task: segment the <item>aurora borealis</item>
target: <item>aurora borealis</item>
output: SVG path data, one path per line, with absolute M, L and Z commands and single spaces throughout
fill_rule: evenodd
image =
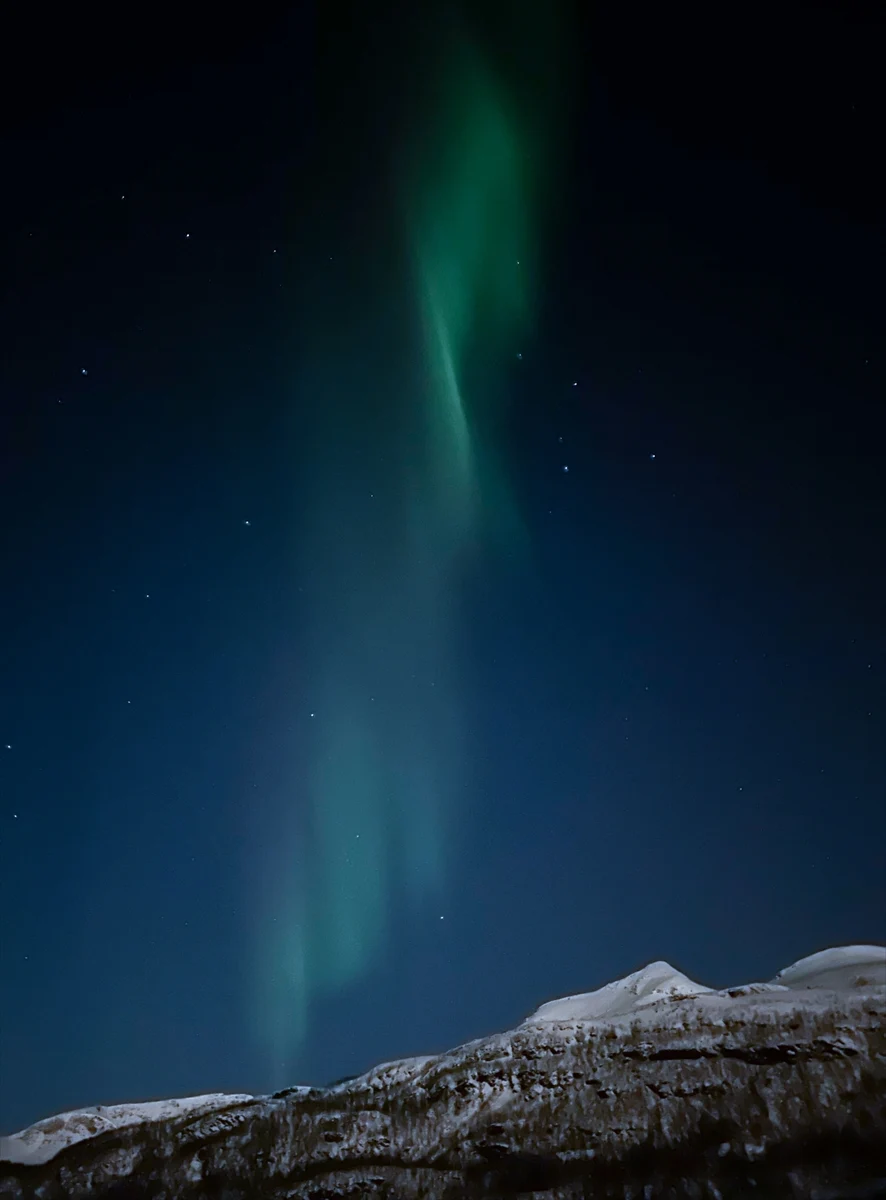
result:
M 458 669 L 462 575 L 493 533 L 517 543 L 520 525 L 495 442 L 508 369 L 531 326 L 534 263 L 540 238 L 538 129 L 522 118 L 519 99 L 464 33 L 445 39 L 420 102 L 418 119 L 399 156 L 395 190 L 403 251 L 403 289 L 414 312 L 414 339 L 403 328 L 389 349 L 396 366 L 388 380 L 371 367 L 361 380 L 362 390 L 399 392 L 356 417 L 349 387 L 318 368 L 316 385 L 335 397 L 318 423 L 298 563 L 312 563 L 305 635 L 317 699 L 310 721 L 307 771 L 292 778 L 293 793 L 306 799 L 299 822 L 284 819 L 270 870 L 276 878 L 260 939 L 256 1025 L 283 1080 L 310 1025 L 312 1004 L 359 984 L 362 973 L 383 954 L 397 905 L 417 920 L 445 900 L 465 789 L 460 749 L 464 718 Z M 364 440 L 342 461 L 342 444 L 355 424 Z M 367 472 L 361 451 L 368 447 L 384 471 Z M 418 367 L 406 376 L 400 367 L 411 353 Z M 352 488 L 347 505 L 341 503 L 342 475 Z
M 733 24 L 725 41 L 672 9 L 472 0 L 411 5 L 341 1 L 146 19 L 132 38 L 131 15 L 60 9 L 47 39 L 44 12 L 24 6 L 5 116 L 3 218 L 9 262 L 0 294 L 0 483 L 6 491 L 0 669 L 0 1134 L 79 1106 L 326 1083 L 385 1061 L 437 1052 L 515 1025 L 547 999 L 593 988 L 661 958 L 712 987 L 763 977 L 818 947 L 883 941 L 884 713 L 881 246 L 877 106 L 882 38 L 824 7 L 801 30 L 776 11 Z

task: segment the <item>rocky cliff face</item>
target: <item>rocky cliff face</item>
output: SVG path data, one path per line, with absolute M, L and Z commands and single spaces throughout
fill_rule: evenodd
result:
M 548 1003 L 515 1030 L 470 1043 L 442 1055 L 383 1065 L 355 1079 L 327 1089 L 295 1088 L 272 1097 L 204 1097 L 179 1110 L 146 1116 L 72 1141 L 71 1123 L 84 1114 L 68 1114 L 50 1138 L 45 1122 L 0 1144 L 0 1169 L 0 1196 L 126 1198 L 322 1198 L 348 1196 L 414 1198 L 499 1197 L 528 1193 L 546 1197 L 815 1197 L 826 1200 L 886 1197 L 886 951 L 876 947 L 851 947 L 812 956 L 765 983 L 711 992 L 660 962 L 598 991 Z

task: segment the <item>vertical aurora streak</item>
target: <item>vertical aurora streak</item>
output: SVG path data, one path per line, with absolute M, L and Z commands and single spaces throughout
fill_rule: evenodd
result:
M 259 950 L 258 1030 L 283 1078 L 310 1027 L 311 1005 L 354 984 L 383 953 L 393 920 L 433 919 L 429 902 L 443 897 L 454 846 L 453 825 L 464 783 L 460 771 L 461 687 L 457 672 L 460 576 L 490 529 L 514 530 L 519 526 L 494 454 L 497 397 L 531 320 L 532 259 L 537 239 L 540 121 L 528 122 L 517 98 L 466 38 L 448 39 L 430 86 L 415 140 L 403 150 L 398 185 L 413 276 L 409 283 L 422 339 L 422 369 L 408 386 L 378 376 L 361 386 L 388 399 L 356 409 L 353 398 L 334 405 L 325 420 L 324 461 L 314 469 L 311 502 L 304 505 L 299 557 L 310 564 L 314 604 L 307 617 L 308 673 L 314 685 L 307 778 L 293 779 L 291 799 L 275 840 L 272 889 Z

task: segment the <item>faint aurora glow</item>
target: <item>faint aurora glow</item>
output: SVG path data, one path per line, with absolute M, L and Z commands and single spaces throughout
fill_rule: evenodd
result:
M 414 273 L 412 287 L 423 333 L 424 380 L 405 404 L 393 403 L 369 435 L 375 457 L 385 461 L 384 479 L 343 509 L 354 479 L 335 460 L 318 466 L 317 499 L 305 516 L 304 542 L 321 549 L 311 557 L 314 588 L 323 601 L 311 617 L 307 639 L 315 652 L 316 699 L 311 698 L 311 765 L 306 785 L 298 783 L 298 818 L 286 811 L 275 834 L 272 896 L 259 947 L 258 1031 L 283 1079 L 309 1030 L 312 1004 L 355 983 L 383 953 L 394 911 L 437 916 L 454 850 L 453 829 L 462 777 L 459 751 L 463 708 L 457 669 L 459 578 L 466 561 L 488 531 L 515 538 L 520 524 L 494 453 L 494 409 L 518 342 L 531 325 L 543 121 L 528 122 L 516 96 L 466 38 L 446 43 L 415 143 L 408 147 L 398 182 Z M 479 397 L 465 378 L 468 357 L 491 383 Z M 336 429 L 348 428 L 347 414 L 337 414 Z

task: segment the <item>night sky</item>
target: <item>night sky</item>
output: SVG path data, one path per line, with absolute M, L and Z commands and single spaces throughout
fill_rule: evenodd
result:
M 59 1110 L 99 1103 L 322 1082 L 512 1026 L 548 997 L 590 989 L 660 957 L 708 985 L 760 979 L 817 948 L 886 938 L 886 603 L 884 599 L 884 201 L 877 119 L 886 17 L 854 4 L 746 7 L 734 15 L 620 5 L 606 14 L 529 3 L 413 6 L 353 2 L 192 19 L 179 8 L 99 20 L 77 11 L 47 32 L 36 14 L 4 48 L 17 73 L 3 93 L 0 648 L 0 1128 L 6 1133 Z

